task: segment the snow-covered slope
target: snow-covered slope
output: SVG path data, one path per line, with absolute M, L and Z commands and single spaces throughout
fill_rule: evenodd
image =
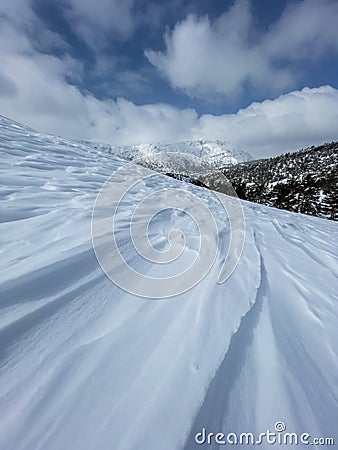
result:
M 301 213 L 338 220 L 338 142 L 331 142 L 316 147 L 314 146 L 297 152 L 289 153 L 274 157 L 228 167 L 224 172 L 233 185 L 240 198 L 262 204 Z
M 173 153 L 189 154 L 205 160 L 205 162 L 214 167 L 222 167 L 248 161 L 252 159 L 251 155 L 232 145 L 227 142 L 216 140 L 198 140 L 194 141 L 186 141 L 170 143 L 145 143 L 126 146 L 112 146 L 96 143 L 86 142 L 86 144 L 94 148 L 107 150 L 112 154 L 129 160 L 140 159 L 152 162 L 152 157 L 160 154 Z
M 209 432 L 262 433 L 273 429 L 276 421 L 283 421 L 288 432 L 307 433 L 314 437 L 334 437 L 337 443 L 338 403 L 338 320 L 336 247 L 337 223 L 281 211 L 259 205 L 243 203 L 246 226 L 246 236 L 243 254 L 235 271 L 224 284 L 216 284 L 226 250 L 228 222 L 226 216 L 216 209 L 212 192 L 159 175 L 143 182 L 127 199 L 131 211 L 146 191 L 183 187 L 208 202 L 223 230 L 221 251 L 208 275 L 194 288 L 174 298 L 158 301 L 134 297 L 115 286 L 103 273 L 96 260 L 91 243 L 91 212 L 96 196 L 104 180 L 124 162 L 95 148 L 39 133 L 0 117 L 1 222 L 0 227 L 1 272 L 0 335 L 0 448 L 20 450 L 56 449 L 93 450 L 166 450 L 202 448 L 218 448 L 217 444 L 200 446 L 195 443 L 195 434 L 205 428 Z M 156 221 L 151 232 L 157 237 L 170 225 L 176 229 L 181 223 L 181 215 L 173 211 Z M 116 224 L 122 250 L 129 250 L 129 222 L 123 215 Z M 199 251 L 194 245 L 194 230 L 188 227 L 186 231 L 191 253 Z M 160 268 L 145 266 L 146 271 L 161 274 Z M 260 448 L 271 448 L 266 442 Z

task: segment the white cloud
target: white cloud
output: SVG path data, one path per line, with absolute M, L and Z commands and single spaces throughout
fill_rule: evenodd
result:
M 181 111 L 169 105 L 147 105 L 137 106 L 124 99 L 102 101 L 88 94 L 83 94 L 75 85 L 69 84 L 69 80 L 81 76 L 81 66 L 70 57 L 58 57 L 39 53 L 24 35 L 7 23 L 0 28 L 0 113 L 14 118 L 39 130 L 77 139 L 93 139 L 116 143 L 137 142 L 144 140 L 169 140 L 174 136 L 179 139 L 185 137 L 186 130 L 190 130 L 198 115 L 192 110 Z M 9 38 L 11 46 L 6 45 Z
M 338 140 L 338 132 L 337 128 L 338 118 L 338 90 L 328 86 L 312 89 L 306 88 L 283 95 L 273 100 L 266 100 L 260 103 L 252 103 L 249 107 L 240 110 L 235 114 L 217 116 L 207 115 L 202 116 L 199 121 L 199 133 L 206 138 L 213 138 L 224 139 L 234 143 L 258 157 L 275 155 L 284 152 L 291 151 L 332 140 Z
M 165 104 L 150 104 L 137 106 L 131 102 L 120 98 L 116 103 L 115 114 L 110 116 L 110 127 L 113 121 L 113 136 L 111 128 L 107 130 L 110 135 L 110 142 L 127 143 L 132 143 L 162 141 L 167 142 L 186 139 L 193 132 L 194 128 L 198 123 L 198 116 L 195 110 L 191 109 L 185 109 L 181 110 L 172 106 Z
M 338 29 L 337 25 L 338 11 L 338 2 L 335 0 L 303 0 L 303 1 L 289 4 L 280 18 L 271 28 L 269 32 L 265 35 L 262 45 L 264 52 L 267 52 L 270 58 L 284 59 L 288 61 L 297 61 L 302 63 L 305 61 L 318 59 L 325 53 L 329 52 L 338 53 Z
M 69 81 L 81 77 L 82 65 L 68 56 L 62 57 L 42 54 L 26 33 L 25 29 L 12 21 L 0 22 L 0 113 L 29 125 L 39 130 L 75 139 L 90 139 L 115 144 L 126 144 L 149 141 L 160 141 L 173 142 L 178 140 L 203 138 L 212 139 L 223 139 L 238 145 L 258 157 L 271 155 L 293 150 L 310 145 L 338 139 L 338 90 L 329 86 L 292 92 L 275 99 L 253 104 L 233 114 L 216 116 L 210 115 L 199 116 L 194 109 L 181 109 L 165 104 L 136 105 L 124 99 L 103 101 L 82 92 Z
M 83 94 L 74 86 L 67 83 L 66 76 L 74 72 L 74 63 L 70 60 L 61 60 L 55 57 L 38 55 L 32 56 L 12 55 L 7 58 L 2 58 L 2 68 L 7 79 L 3 85 L 7 92 L 0 92 L 0 112 L 40 130 L 76 139 L 90 139 L 115 144 L 127 144 L 141 142 L 160 141 L 173 142 L 178 140 L 204 138 L 209 139 L 224 139 L 241 147 L 257 157 L 268 156 L 331 140 L 338 139 L 338 90 L 328 86 L 315 89 L 306 88 L 301 91 L 292 92 L 275 99 L 253 104 L 235 114 L 227 114 L 219 116 L 205 115 L 199 117 L 194 109 L 180 109 L 164 104 L 142 105 L 138 106 L 124 99 L 101 101 L 92 96 Z
M 338 15 L 338 3 L 333 0 L 304 0 L 287 7 L 279 19 L 267 32 L 260 34 L 255 30 L 253 18 L 250 11 L 248 0 L 237 0 L 231 9 L 212 22 L 206 17 L 188 16 L 184 21 L 177 23 L 173 30 L 165 33 L 165 52 L 146 50 L 145 54 L 148 59 L 170 82 L 175 87 L 182 89 L 191 96 L 202 98 L 209 98 L 220 94 L 227 97 L 240 94 L 245 85 L 262 92 L 280 93 L 293 87 L 301 69 L 294 61 L 304 63 L 321 57 L 327 51 L 338 53 L 338 28 L 336 23 Z
M 32 9 L 31 0 L 1 0 L 0 5 L 0 16 L 2 16 L 13 23 L 22 25 L 23 23 L 27 23 L 27 21 L 34 19 L 34 13 Z
M 57 0 L 49 0 L 57 2 L 61 8 L 73 31 L 91 47 L 95 49 L 99 49 L 105 46 L 107 37 L 122 38 L 128 38 L 132 33 L 136 25 L 136 19 L 133 14 L 134 0 L 63 0 L 60 2 Z M 49 44 L 60 44 L 65 45 L 60 36 L 50 30 L 44 29 L 42 23 L 35 13 L 33 8 L 35 0 L 1 0 L 0 5 L 0 15 L 17 28 L 34 35 L 40 47 Z M 36 33 L 38 27 L 39 33 Z
M 134 0 L 65 0 L 65 4 L 69 7 L 66 15 L 72 27 L 86 42 L 90 47 L 104 47 L 107 35 L 112 35 L 124 38 L 128 37 L 133 32 L 134 26 L 134 20 L 132 14 L 132 9 L 134 5 Z
M 18 48 L 22 52 L 30 52 L 34 50 L 47 53 L 53 50 L 60 50 L 65 51 L 69 49 L 69 46 L 58 33 L 46 28 L 43 22 L 35 13 L 33 7 L 33 0 L 1 0 L 0 5 L 0 13 L 1 51 L 7 54 L 11 52 L 15 52 Z

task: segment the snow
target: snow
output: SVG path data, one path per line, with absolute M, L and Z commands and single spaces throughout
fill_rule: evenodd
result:
M 338 443 L 338 357 L 337 246 L 337 223 L 242 202 L 246 226 L 245 245 L 239 263 L 231 277 L 223 284 L 216 283 L 228 248 L 228 218 L 218 210 L 213 193 L 160 175 L 144 181 L 129 195 L 117 221 L 121 252 L 130 255 L 128 212 L 148 193 L 158 189 L 185 189 L 207 203 L 223 230 L 220 251 L 212 268 L 199 284 L 181 295 L 164 300 L 153 300 L 134 296 L 117 287 L 103 273 L 95 257 L 91 241 L 91 215 L 94 202 L 103 183 L 125 161 L 92 146 L 42 134 L 0 116 L 0 196 L 1 200 L 0 247 L 1 251 L 0 378 L 0 448 L 17 450 L 60 449 L 166 450 L 204 448 L 194 443 L 194 435 L 204 427 L 211 432 L 246 432 L 259 433 L 274 429 L 275 422 L 283 420 L 289 432 L 308 433 L 315 437 L 334 437 Z M 150 233 L 160 246 L 162 233 L 184 225 L 190 256 L 197 253 L 196 229 L 173 210 L 154 221 Z M 162 265 L 145 265 L 142 269 L 148 274 L 163 276 Z
M 104 144 L 89 142 L 85 142 L 86 145 L 102 151 L 108 151 L 112 154 L 119 157 L 130 160 L 138 159 L 142 159 L 149 163 L 154 159 L 158 161 L 158 155 L 175 154 L 188 154 L 199 158 L 212 167 L 222 167 L 248 161 L 253 159 L 250 154 L 227 142 L 216 140 L 204 140 L 200 139 L 195 141 L 186 141 L 170 143 L 144 143 L 127 146 L 108 146 Z
M 325 198 L 326 197 L 325 194 L 324 194 L 322 189 L 320 189 L 319 193 L 319 197 L 318 201 L 321 203 Z

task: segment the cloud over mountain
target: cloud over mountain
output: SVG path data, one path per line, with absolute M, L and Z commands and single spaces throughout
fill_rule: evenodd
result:
M 279 19 L 268 30 L 262 31 L 258 30 L 251 12 L 249 0 L 238 0 L 233 7 L 214 20 L 210 20 L 208 16 L 189 15 L 185 20 L 177 23 L 174 29 L 167 31 L 164 36 L 165 51 L 146 50 L 145 54 L 148 59 L 174 87 L 181 89 L 191 96 L 203 98 L 220 95 L 230 98 L 240 94 L 244 88 L 270 93 L 280 93 L 293 87 L 302 72 L 302 65 L 306 62 L 318 61 L 328 52 L 338 55 L 338 28 L 336 23 L 338 15 L 338 3 L 332 0 L 305 0 L 301 2 L 293 3 L 286 7 Z

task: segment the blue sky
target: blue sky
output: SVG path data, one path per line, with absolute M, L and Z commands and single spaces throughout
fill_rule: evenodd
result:
M 337 138 L 338 109 L 337 105 L 338 71 L 338 1 L 334 0 L 194 0 L 152 1 L 128 0 L 2 0 L 0 8 L 0 114 L 6 115 L 46 132 L 50 132 L 76 139 L 89 139 L 109 142 L 113 144 L 127 144 L 142 141 L 171 141 L 199 138 L 228 140 L 258 156 L 278 153 Z

